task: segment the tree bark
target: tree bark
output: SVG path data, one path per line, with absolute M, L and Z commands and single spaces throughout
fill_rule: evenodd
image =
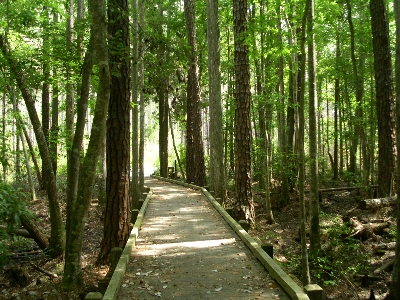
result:
M 164 69 L 166 64 L 166 46 L 164 42 L 158 43 L 157 58 L 159 66 L 157 77 L 157 96 L 159 103 L 158 107 L 159 109 L 159 150 L 160 172 L 160 176 L 164 177 L 168 177 L 168 109 L 169 111 L 168 102 L 168 97 L 167 86 L 168 76 L 164 73 Z M 159 0 L 158 3 L 158 13 L 159 19 L 157 25 L 157 32 L 160 39 L 164 38 L 163 26 L 165 22 L 164 19 L 164 7 L 163 1 Z
M 139 80 L 138 85 L 140 93 L 140 111 L 139 116 L 140 122 L 139 153 L 139 179 L 140 195 L 144 194 L 144 160 L 145 154 L 144 156 L 145 144 L 145 105 L 144 84 L 144 44 L 143 39 L 139 39 L 139 62 L 138 60 L 139 67 Z M 143 33 L 145 8 L 144 7 L 144 0 L 140 0 L 139 7 L 139 13 L 140 15 L 139 20 L 139 24 L 140 32 Z
M 375 199 L 366 199 L 359 202 L 358 206 L 360 209 L 367 210 L 374 210 L 383 207 L 392 206 L 396 205 L 397 201 L 397 197 L 396 196 L 392 196 L 392 197 L 381 198 Z
M 210 162 L 209 166 L 210 174 L 210 188 L 214 191 L 217 198 L 221 198 L 222 203 L 224 203 L 226 199 L 226 185 L 224 160 L 223 125 L 222 113 L 221 94 L 220 55 L 220 36 L 218 10 L 218 1 L 211 0 L 207 0 L 207 31 L 208 53 L 209 94 L 209 105 L 210 121 L 209 125 L 210 131 Z
M 389 27 L 385 1 L 381 0 L 370 0 L 371 23 L 374 58 L 375 80 L 375 85 L 377 105 L 378 133 L 378 197 L 385 197 L 390 195 L 394 178 L 394 166 L 395 162 L 394 151 L 395 136 L 394 103 L 390 46 L 389 39 Z
M 304 286 L 310 283 L 311 279 L 310 278 L 306 232 L 306 213 L 304 192 L 305 190 L 305 148 L 304 144 L 305 124 L 304 109 L 305 111 L 305 75 L 306 53 L 305 49 L 306 37 L 306 24 L 310 2 L 306 0 L 304 12 L 302 19 L 301 28 L 297 29 L 300 36 L 300 53 L 298 56 L 299 68 L 297 74 L 297 85 L 298 91 L 297 95 L 298 99 L 299 131 L 299 175 L 298 186 L 299 190 L 300 220 L 301 251 L 302 278 L 302 282 Z
M 245 38 L 247 34 L 248 11 L 247 0 L 233 0 L 233 6 L 234 28 L 234 52 L 235 84 L 234 94 L 235 102 L 235 196 L 233 206 L 234 212 L 234 217 L 238 220 L 247 220 L 252 223 L 255 221 L 255 213 L 252 190 L 251 145 L 252 139 L 250 115 L 251 92 L 250 91 L 250 67 L 248 53 L 248 47 L 245 42 Z
M 39 227 L 31 218 L 27 216 L 22 214 L 20 217 L 21 223 L 24 228 L 28 231 L 30 235 L 41 249 L 47 251 L 49 248 L 49 239 L 43 234 L 41 229 Z
M 397 145 L 397 163 L 396 167 L 397 181 L 396 189 L 397 197 L 396 222 L 397 233 L 396 236 L 395 261 L 393 270 L 392 275 L 392 281 L 389 288 L 389 296 L 393 299 L 400 299 L 400 229 L 399 231 L 400 225 L 400 147 Z M 400 73 L 400 4 L 398 0 L 394 0 L 394 10 L 396 25 L 396 37 L 395 56 L 395 60 L 396 100 L 396 121 L 397 129 L 396 133 L 397 137 L 397 141 L 400 141 Z
M 90 11 L 92 18 L 91 38 L 87 55 L 88 60 L 96 60 L 99 70 L 99 82 L 91 134 L 85 158 L 82 165 L 82 169 L 75 202 L 70 217 L 70 224 L 68 232 L 68 240 L 65 257 L 64 273 L 62 285 L 65 290 L 76 291 L 82 288 L 83 282 L 83 277 L 81 261 L 81 257 L 83 238 L 85 223 L 93 192 L 97 162 L 103 150 L 106 129 L 105 127 L 110 97 L 111 84 L 109 67 L 108 52 L 106 41 L 106 30 L 105 1 L 99 0 L 90 0 L 89 5 Z M 87 114 L 85 110 L 78 110 L 78 120 Z M 83 131 L 75 134 L 75 136 L 83 134 Z M 75 139 L 75 141 L 80 146 L 79 140 Z
M 190 183 L 192 182 L 199 186 L 206 186 L 206 181 L 204 153 L 202 134 L 202 127 L 200 105 L 200 94 L 199 77 L 196 36 L 195 13 L 194 0 L 184 0 L 184 6 L 189 48 L 190 46 L 189 60 L 189 64 L 187 90 L 187 106 L 186 147 L 186 180 Z
M 139 124 L 138 81 L 138 45 L 139 41 L 138 26 L 138 0 L 132 0 L 132 24 L 133 28 L 132 33 L 132 79 L 132 101 L 133 107 L 131 112 L 132 114 L 132 153 L 131 172 L 132 176 L 131 181 L 132 185 L 131 188 L 132 208 L 137 208 L 139 204 L 140 195 L 139 180 L 139 176 L 138 172 L 139 168 Z
M 97 262 L 100 263 L 109 262 L 111 249 L 114 247 L 124 247 L 129 237 L 130 211 L 129 186 L 129 173 L 130 165 L 129 161 L 130 145 L 130 123 L 129 119 L 130 109 L 130 70 L 129 25 L 128 0 L 117 0 L 108 4 L 108 21 L 109 51 L 111 82 L 110 100 L 109 104 L 107 124 L 107 139 L 106 143 L 107 147 L 107 202 L 105 211 L 104 226 L 104 232 L 100 251 Z
M 318 187 L 319 183 L 318 174 L 318 157 L 317 134 L 318 129 L 317 108 L 316 74 L 316 58 L 315 41 L 314 18 L 314 0 L 307 0 L 309 3 L 307 22 L 308 48 L 308 56 L 309 100 L 309 145 L 310 167 L 310 178 L 311 176 L 310 188 L 310 251 L 317 252 L 321 247 L 320 241 L 319 208 L 319 200 Z

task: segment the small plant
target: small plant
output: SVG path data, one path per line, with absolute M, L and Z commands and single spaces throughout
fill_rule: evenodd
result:
M 26 243 L 25 239 L 22 239 L 12 234 L 14 228 L 20 224 L 20 216 L 23 215 L 33 216 L 32 212 L 28 208 L 26 203 L 27 195 L 15 188 L 11 185 L 4 182 L 0 182 L 0 223 L 5 224 L 7 228 L 0 228 L 0 266 L 1 266 L 8 261 L 8 254 L 12 247 Z
M 391 225 L 389 228 L 388 232 L 387 232 L 384 234 L 385 238 L 394 242 L 396 241 L 397 231 L 397 227 L 395 225 Z
M 328 250 L 317 253 L 310 253 L 310 259 L 311 275 L 324 285 L 337 285 L 342 279 L 353 276 L 358 273 L 363 273 L 368 265 L 368 256 L 361 242 L 357 239 L 349 238 L 351 231 L 349 227 L 344 224 L 338 216 L 332 216 L 329 221 L 330 226 L 325 229 L 329 238 L 327 244 L 325 245 Z M 323 215 L 321 219 L 327 219 L 328 215 Z

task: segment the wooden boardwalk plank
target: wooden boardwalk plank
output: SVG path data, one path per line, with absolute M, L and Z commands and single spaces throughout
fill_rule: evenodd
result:
M 139 236 L 136 241 L 136 245 L 132 252 L 117 299 L 153 299 L 158 298 L 175 299 L 290 299 L 269 275 L 262 265 L 227 224 L 202 193 L 188 188 L 153 179 L 149 179 L 146 183 L 152 190 L 153 194 L 142 223 Z

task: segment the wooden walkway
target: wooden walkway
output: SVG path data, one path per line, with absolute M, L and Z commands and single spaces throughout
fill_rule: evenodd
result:
M 158 298 L 171 299 L 290 299 L 280 286 L 272 279 L 262 265 L 252 254 L 247 247 L 227 224 L 202 193 L 185 187 L 153 179 L 148 179 L 145 184 L 151 188 L 152 193 L 142 225 L 123 278 L 117 299 L 154 299 Z

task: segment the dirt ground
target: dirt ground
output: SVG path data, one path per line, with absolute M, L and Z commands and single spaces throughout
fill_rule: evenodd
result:
M 108 266 L 95 266 L 96 258 L 102 236 L 102 209 L 94 199 L 89 212 L 87 225 L 85 229 L 85 241 L 82 255 L 83 269 L 86 284 L 85 289 L 76 295 L 64 292 L 60 286 L 63 269 L 63 259 L 48 260 L 33 243 L 29 248 L 19 249 L 20 252 L 34 252 L 20 256 L 0 271 L 0 299 L 43 299 L 70 300 L 83 299 L 88 292 L 97 290 L 97 282 L 107 274 Z M 325 299 L 368 299 L 372 288 L 377 299 L 383 299 L 388 290 L 388 284 L 391 278 L 391 268 L 373 275 L 373 271 L 394 257 L 394 251 L 375 251 L 373 245 L 393 241 L 393 237 L 388 229 L 384 234 L 370 238 L 353 246 L 346 247 L 346 238 L 342 235 L 342 245 L 337 245 L 329 251 L 325 261 L 320 261 L 321 265 L 336 259 L 336 263 L 340 263 L 341 273 L 335 269 L 329 275 L 322 267 L 319 273 L 312 272 L 312 283 L 318 282 L 324 289 Z M 272 225 L 266 224 L 264 219 L 265 211 L 261 195 L 255 192 L 254 198 L 256 203 L 257 225 L 248 232 L 261 243 L 272 243 L 274 247 L 274 257 L 287 272 L 300 278 L 300 245 L 298 229 L 299 225 L 299 210 L 296 192 L 292 193 L 290 203 L 284 207 L 276 206 L 278 194 L 273 194 L 273 212 L 276 223 Z M 388 207 L 373 211 L 368 211 L 356 209 L 359 200 L 369 197 L 356 191 L 342 191 L 323 194 L 321 228 L 327 232 L 332 226 L 332 218 L 339 223 L 343 215 L 356 218 L 364 224 L 374 220 L 381 219 L 395 224 L 395 214 L 394 207 Z M 49 233 L 49 221 L 46 203 L 42 200 L 37 200 L 30 206 L 38 217 L 43 228 Z M 327 234 L 322 234 L 322 243 L 326 244 L 332 241 L 332 237 Z M 339 224 L 335 228 L 340 231 L 343 225 Z M 370 275 L 365 283 L 366 274 Z M 356 274 L 352 271 L 357 269 Z M 359 256 L 365 258 L 360 260 Z M 360 266 L 361 261 L 364 265 Z

